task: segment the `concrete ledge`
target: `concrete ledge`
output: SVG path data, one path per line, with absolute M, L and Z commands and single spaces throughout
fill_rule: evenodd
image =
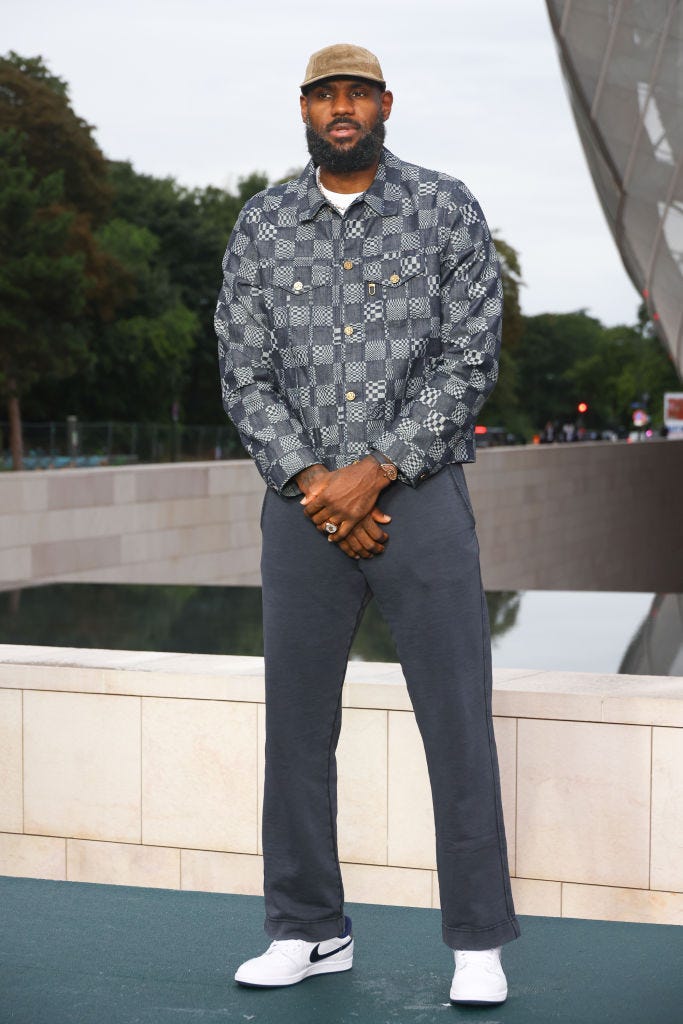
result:
M 3 646 L 0 656 L 0 874 L 256 894 L 261 891 L 262 867 L 259 829 L 263 775 L 263 664 L 260 658 Z M 683 924 L 683 678 L 610 676 L 516 670 L 495 672 L 494 709 L 511 869 L 519 912 Z M 400 670 L 395 664 L 350 664 L 344 691 L 344 723 L 338 752 L 340 853 L 349 900 L 438 907 L 431 800 L 423 749 Z
M 264 702 L 263 659 L 258 657 L 27 646 L 0 644 L 0 687 L 7 688 L 214 700 Z M 679 677 L 586 673 L 515 669 L 494 669 L 494 714 L 501 717 L 531 718 L 662 726 L 683 728 L 683 680 Z M 351 662 L 348 667 L 343 696 L 343 707 L 354 708 L 412 711 L 402 671 L 397 663 Z

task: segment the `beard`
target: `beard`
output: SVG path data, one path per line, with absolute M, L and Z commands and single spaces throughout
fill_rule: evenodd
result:
M 378 161 L 386 134 L 383 115 L 380 109 L 375 125 L 367 132 L 351 147 L 339 147 L 329 142 L 313 128 L 309 117 L 306 122 L 306 137 L 308 149 L 314 163 L 334 173 L 346 173 L 365 170 L 371 167 Z M 359 126 L 349 118 L 337 118 L 327 126 L 329 128 L 338 123 L 348 123 Z

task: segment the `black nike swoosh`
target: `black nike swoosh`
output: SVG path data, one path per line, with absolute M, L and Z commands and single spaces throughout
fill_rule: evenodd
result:
M 335 955 L 348 947 L 353 940 L 350 936 L 348 940 L 345 944 L 334 949 L 329 952 L 322 954 L 319 953 L 319 944 L 310 952 L 310 962 L 313 963 L 317 962 Z

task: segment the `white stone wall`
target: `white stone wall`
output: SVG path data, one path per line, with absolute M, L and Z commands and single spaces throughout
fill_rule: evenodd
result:
M 264 745 L 263 666 L 260 658 L 16 647 L 0 645 L 0 874 L 254 894 L 262 892 L 262 864 L 259 829 Z M 683 679 L 498 670 L 494 675 L 494 711 L 514 893 L 519 913 L 683 924 Z M 343 725 L 339 751 L 339 837 L 344 881 L 349 901 L 438 907 L 432 811 L 424 755 L 402 676 L 396 665 L 351 663 L 344 691 Z
M 264 486 L 254 466 L 244 459 L 231 462 L 199 463 L 0 474 L 0 586 L 57 581 L 152 583 L 259 584 L 260 546 L 259 516 Z M 466 472 L 477 518 L 485 585 L 490 589 L 566 589 L 680 592 L 683 587 L 683 531 L 679 528 L 683 503 L 683 441 L 655 441 L 636 445 L 599 443 L 483 450 Z

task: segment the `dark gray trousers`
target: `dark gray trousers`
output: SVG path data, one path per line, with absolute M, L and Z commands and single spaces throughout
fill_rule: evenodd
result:
M 351 644 L 368 600 L 374 596 L 394 638 L 425 749 L 433 799 L 444 942 L 452 948 L 487 949 L 519 936 L 510 888 L 497 761 L 491 714 L 491 663 L 488 618 L 480 577 L 478 541 L 462 466 L 453 464 L 413 489 L 397 482 L 380 494 L 379 507 L 392 516 L 385 553 L 368 560 L 352 560 L 320 533 L 304 514 L 297 498 L 282 498 L 269 488 L 264 501 L 262 566 L 266 692 L 266 754 L 263 837 L 267 935 L 273 938 L 323 940 L 344 932 L 343 888 L 337 852 L 335 751 L 341 726 L 341 691 Z

